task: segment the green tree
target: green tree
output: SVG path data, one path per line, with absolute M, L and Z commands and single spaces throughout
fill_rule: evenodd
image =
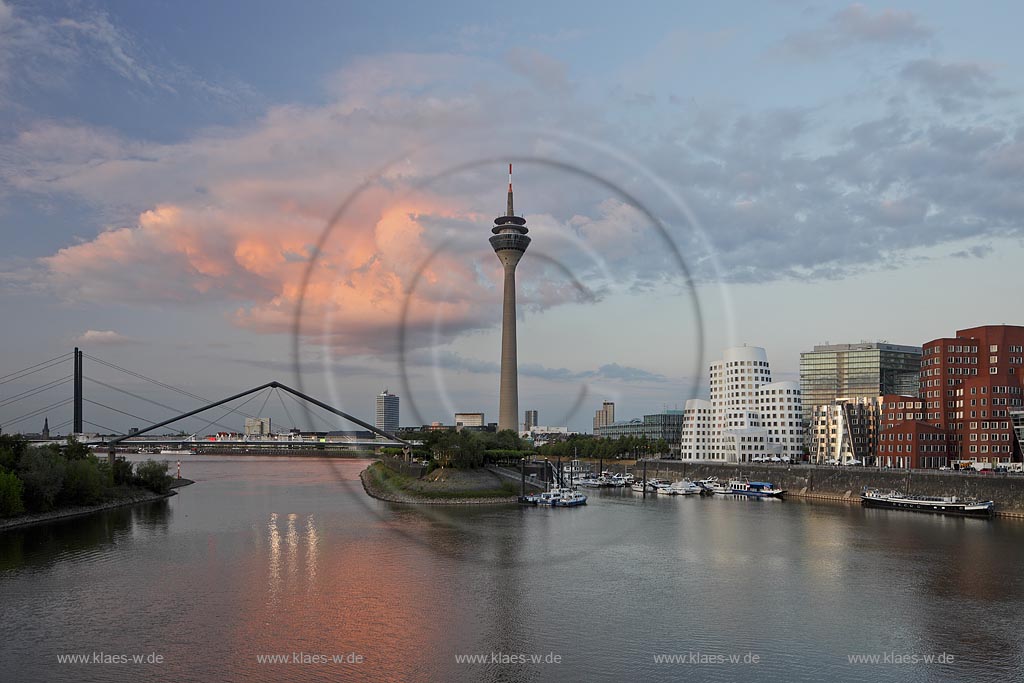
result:
M 105 491 L 104 478 L 100 471 L 98 459 L 90 454 L 89 458 L 72 460 L 66 464 L 64 481 L 60 496 L 62 502 L 69 505 L 89 505 L 97 503 L 103 499 Z
M 152 460 L 148 460 L 137 465 L 135 478 L 136 482 L 148 489 L 157 493 L 167 493 L 170 489 L 173 479 L 168 473 L 168 464 L 165 462 L 159 462 Z
M 76 439 L 73 435 L 69 435 L 64 450 L 64 456 L 69 461 L 84 460 L 92 456 L 92 452 L 90 448 Z
M 7 471 L 0 471 L 0 517 L 7 517 L 19 514 L 24 511 L 24 506 L 22 497 L 23 491 L 23 483 L 13 472 Z
M 121 485 L 131 483 L 134 478 L 133 465 L 122 456 L 115 458 L 112 473 L 112 483 L 115 485 Z
M 441 432 L 441 437 L 437 439 L 432 449 L 433 457 L 443 466 L 453 467 L 462 469 L 482 466 L 484 450 L 482 440 L 474 433 L 467 430 L 457 432 Z
M 27 450 L 28 444 L 27 440 L 20 435 L 0 435 L 0 466 L 12 472 L 17 471 L 22 457 Z
M 32 511 L 47 511 L 51 509 L 63 486 L 67 463 L 56 448 L 29 448 L 21 458 L 18 474 L 24 485 L 24 496 L 26 507 Z

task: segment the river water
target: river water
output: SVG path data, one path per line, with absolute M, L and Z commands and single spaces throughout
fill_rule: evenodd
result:
M 366 461 L 286 458 L 192 456 L 183 460 L 183 475 L 198 482 L 168 500 L 0 534 L 0 680 L 21 681 L 477 681 L 617 680 L 768 681 L 1019 681 L 1023 670 L 1024 524 L 1008 520 L 958 519 L 837 504 L 689 497 L 646 498 L 627 490 L 592 492 L 589 506 L 574 509 L 512 508 L 408 508 L 367 498 L 357 478 Z M 879 658 L 879 663 L 850 663 L 861 655 Z M 70 654 L 90 659 L 86 662 L 63 663 Z M 459 662 L 468 655 L 484 659 L 482 663 Z M 266 663 L 275 654 L 290 661 Z

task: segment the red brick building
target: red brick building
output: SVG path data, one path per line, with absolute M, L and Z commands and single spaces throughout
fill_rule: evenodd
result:
M 956 337 L 936 339 L 923 344 L 920 379 L 920 397 L 885 396 L 878 456 L 880 464 L 915 467 L 940 467 L 958 459 L 997 463 L 1022 460 L 1021 445 L 1016 438 L 1009 414 L 1010 409 L 1021 406 L 1024 395 L 1024 326 L 989 325 L 956 331 Z
M 880 417 L 880 434 L 875 461 L 878 466 L 902 468 L 936 468 L 949 465 L 952 459 L 949 438 L 944 430 L 924 419 L 926 401 L 920 397 L 896 395 L 884 395 Z

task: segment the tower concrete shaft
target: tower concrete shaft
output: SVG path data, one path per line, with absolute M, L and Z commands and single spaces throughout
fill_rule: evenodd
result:
M 512 169 L 511 164 L 508 169 L 510 174 L 506 214 L 495 219 L 490 242 L 503 267 L 504 273 L 502 321 L 502 339 L 499 396 L 499 413 L 498 430 L 518 430 L 518 388 L 516 310 L 516 288 L 515 269 L 531 241 L 527 234 L 526 219 L 513 215 L 513 197 L 511 177 Z
M 516 285 L 515 272 L 518 258 L 511 262 L 502 259 L 504 271 L 501 362 L 500 377 L 498 430 L 510 429 L 518 431 L 518 391 Z

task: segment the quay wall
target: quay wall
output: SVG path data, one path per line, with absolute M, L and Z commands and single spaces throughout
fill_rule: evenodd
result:
M 722 482 L 737 477 L 743 477 L 755 481 L 767 481 L 787 491 L 787 496 L 849 501 L 859 503 L 859 494 L 864 487 L 873 487 L 885 490 L 894 489 L 918 495 L 954 495 L 960 497 L 995 501 L 998 515 L 1024 518 L 1024 475 L 997 474 L 993 475 L 970 474 L 949 471 L 897 470 L 856 467 L 826 467 L 807 465 L 708 464 L 673 461 L 648 461 L 647 472 L 649 478 L 689 478 L 693 480 L 716 475 Z M 639 463 L 631 469 L 637 477 L 642 473 L 642 467 Z

